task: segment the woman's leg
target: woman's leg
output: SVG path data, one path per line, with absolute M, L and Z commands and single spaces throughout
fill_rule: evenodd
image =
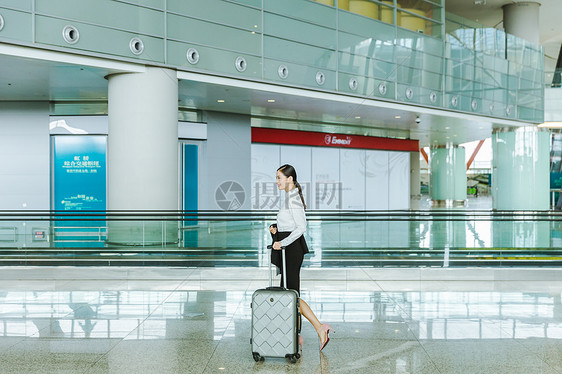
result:
M 302 315 L 308 319 L 315 329 L 322 343 L 326 340 L 326 332 L 322 329 L 322 325 L 314 313 L 306 302 L 301 298 L 300 301 L 300 311 Z

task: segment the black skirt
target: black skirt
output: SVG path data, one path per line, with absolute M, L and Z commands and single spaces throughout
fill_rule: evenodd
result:
M 303 263 L 304 255 L 309 252 L 304 236 L 301 236 L 285 248 L 286 256 L 287 278 L 287 288 L 295 290 L 300 293 L 300 269 Z M 286 276 L 283 274 L 282 259 L 282 254 L 280 250 L 272 250 L 271 257 L 271 262 L 279 268 L 282 276 L 280 284 L 281 288 L 283 285 L 283 278 Z M 289 236 L 291 232 L 278 232 L 272 235 L 273 242 L 280 241 Z

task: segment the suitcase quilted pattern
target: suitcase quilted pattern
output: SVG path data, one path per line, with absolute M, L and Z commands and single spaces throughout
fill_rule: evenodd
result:
M 254 294 L 252 302 L 252 318 L 253 322 L 252 337 L 253 352 L 256 352 L 263 356 L 276 357 L 284 357 L 288 354 L 293 354 L 297 352 L 296 331 L 296 298 L 295 294 L 289 291 L 281 291 L 273 292 L 265 290 L 259 290 Z

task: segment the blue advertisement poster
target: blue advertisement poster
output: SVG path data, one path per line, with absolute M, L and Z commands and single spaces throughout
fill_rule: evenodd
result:
M 53 162 L 54 190 L 52 206 L 55 210 L 71 212 L 82 212 L 98 210 L 106 211 L 106 148 L 107 140 L 105 136 L 55 136 L 53 142 Z M 54 233 L 55 247 L 104 247 L 106 236 L 106 220 L 102 217 L 94 217 L 87 219 L 80 214 L 75 216 L 67 216 L 56 220 Z
M 198 247 L 198 234 L 197 230 L 189 230 L 188 226 L 192 226 L 197 225 L 197 221 L 193 220 L 194 216 L 190 216 L 188 212 L 193 211 L 197 211 L 198 207 L 198 146 L 190 144 L 183 144 L 183 185 L 184 191 L 183 208 L 186 219 L 183 223 L 187 230 L 182 230 L 184 243 L 185 247 Z
M 54 210 L 106 210 L 106 136 L 56 136 L 54 140 Z

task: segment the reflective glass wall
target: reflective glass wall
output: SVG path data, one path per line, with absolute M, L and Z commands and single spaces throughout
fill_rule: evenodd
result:
M 64 0 L 36 2 L 0 0 L 0 13 L 6 25 L 0 32 L 0 40 L 87 53 L 105 54 L 115 59 L 163 64 L 177 69 L 306 88 L 422 105 L 502 118 L 507 118 L 539 123 L 543 122 L 543 52 L 541 48 L 498 30 L 470 24 L 461 18 L 445 13 L 445 1 L 435 0 L 283 0 L 220 0 L 203 2 L 195 0 L 153 0 L 138 3 L 108 0 L 92 1 Z

